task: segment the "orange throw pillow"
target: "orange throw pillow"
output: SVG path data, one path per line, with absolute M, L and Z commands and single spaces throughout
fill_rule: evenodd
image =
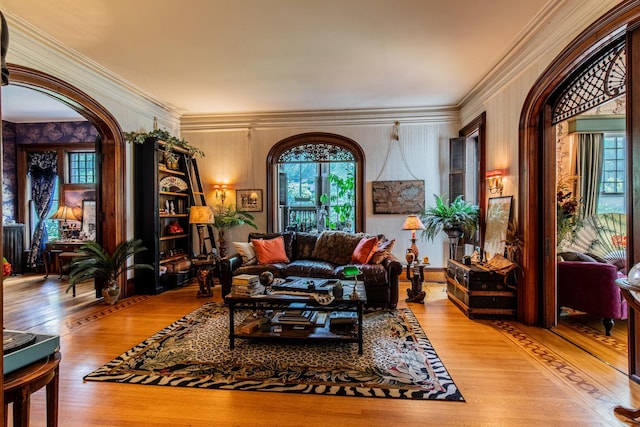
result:
M 351 261 L 355 263 L 363 264 L 367 264 L 377 249 L 378 243 L 377 237 L 372 237 L 370 238 L 362 238 L 356 247 L 352 255 Z
M 267 240 L 257 239 L 252 239 L 251 241 L 254 247 L 258 260 L 258 264 L 271 264 L 281 262 L 286 263 L 290 262 L 286 254 L 284 246 L 284 238 L 280 236 L 275 238 Z

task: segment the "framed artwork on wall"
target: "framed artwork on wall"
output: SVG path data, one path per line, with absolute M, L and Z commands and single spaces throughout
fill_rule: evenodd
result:
M 486 219 L 486 228 L 483 248 L 489 261 L 492 257 L 497 254 L 503 255 L 505 248 L 505 241 L 509 223 L 511 219 L 511 214 L 512 196 L 504 196 L 500 197 L 489 198 Z
M 83 211 L 81 232 L 87 240 L 96 240 L 96 200 L 82 200 L 82 209 Z
M 242 190 L 236 190 L 236 209 L 240 211 L 253 212 L 263 212 L 263 208 L 262 189 L 244 189 Z
M 406 181 L 373 181 L 372 186 L 373 214 L 415 214 L 420 212 L 425 206 L 425 186 L 423 180 L 410 180 Z

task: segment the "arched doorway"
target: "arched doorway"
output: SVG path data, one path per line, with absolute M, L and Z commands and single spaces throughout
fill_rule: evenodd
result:
M 283 154 L 288 158 L 296 157 L 292 162 L 306 162 L 318 164 L 346 161 L 354 165 L 351 178 L 353 191 L 352 200 L 353 217 L 352 231 L 361 232 L 365 231 L 364 216 L 365 187 L 364 182 L 365 158 L 363 149 L 353 140 L 336 134 L 317 132 L 295 135 L 282 140 L 274 145 L 267 156 L 267 199 L 271 207 L 268 211 L 268 230 L 278 230 L 282 222 L 283 211 L 288 205 L 286 198 L 286 189 L 279 188 L 279 165 L 287 161 L 282 159 Z M 319 166 L 314 186 L 318 189 L 310 202 L 310 206 L 315 212 L 316 206 L 320 206 L 321 188 L 329 186 L 324 181 L 328 177 L 322 178 L 321 167 Z M 312 222 L 316 221 L 315 215 Z M 330 175 L 327 180 L 331 181 Z M 299 211 L 304 212 L 304 208 Z
M 626 35 L 627 39 L 628 88 L 627 99 L 627 139 L 629 143 L 628 157 L 632 163 L 634 154 L 640 147 L 640 131 L 633 128 L 633 111 L 640 111 L 640 93 L 633 87 L 640 87 L 640 77 L 634 70 L 634 53 L 640 49 L 640 38 L 634 24 L 640 20 L 640 1 L 628 1 L 613 9 L 576 38 L 552 63 L 534 85 L 525 101 L 521 116 L 519 134 L 520 169 L 519 200 L 519 222 L 528 226 L 520 230 L 525 243 L 522 266 L 526 276 L 519 290 L 518 307 L 519 319 L 525 323 L 551 327 L 556 322 L 557 306 L 556 279 L 556 177 L 555 138 L 551 117 L 551 102 L 554 93 L 573 72 L 583 66 L 595 55 L 615 40 Z M 638 254 L 634 254 L 634 246 L 639 248 L 640 228 L 633 230 L 633 213 L 640 211 L 640 202 L 634 194 L 634 189 L 640 188 L 640 176 L 634 172 L 628 178 L 630 198 L 628 203 L 629 229 L 628 260 L 633 263 L 638 261 Z M 636 334 L 637 322 L 632 312 L 629 319 L 629 374 L 637 375 Z
M 27 87 L 48 95 L 75 110 L 89 121 L 99 131 L 100 141 L 96 147 L 96 152 L 102 160 L 98 165 L 99 173 L 97 209 L 98 220 L 97 239 L 108 251 L 114 250 L 118 243 L 126 238 L 125 193 L 125 178 L 122 172 L 125 168 L 125 160 L 124 139 L 119 125 L 110 112 L 88 95 L 77 88 L 55 77 L 42 72 L 15 64 L 8 64 L 11 84 Z M 121 286 L 126 291 L 127 286 Z

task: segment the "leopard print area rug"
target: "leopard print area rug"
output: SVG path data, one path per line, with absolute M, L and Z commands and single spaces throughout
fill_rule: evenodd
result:
M 296 342 L 236 340 L 235 348 L 230 351 L 228 337 L 228 308 L 220 303 L 207 303 L 85 377 L 84 380 L 213 389 L 260 391 L 408 399 L 465 401 L 410 309 L 371 312 L 364 315 L 364 355 L 357 354 L 357 344 L 334 342 Z M 236 311 L 235 321 L 239 323 L 247 316 L 253 313 L 249 310 Z

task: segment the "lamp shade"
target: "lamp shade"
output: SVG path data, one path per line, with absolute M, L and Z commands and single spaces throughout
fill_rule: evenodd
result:
M 65 205 L 61 205 L 58 209 L 49 219 L 63 220 L 67 220 L 80 221 L 81 217 L 76 216 L 74 212 L 74 208 Z
M 213 224 L 215 221 L 214 213 L 212 209 L 208 206 L 191 206 L 189 214 L 189 224 Z
M 421 222 L 420 218 L 416 215 L 408 215 L 402 227 L 403 230 L 421 230 L 425 228 L 424 224 Z
M 502 177 L 504 174 L 504 170 L 500 169 L 493 169 L 495 170 L 490 170 L 486 172 L 486 178 L 495 178 Z

